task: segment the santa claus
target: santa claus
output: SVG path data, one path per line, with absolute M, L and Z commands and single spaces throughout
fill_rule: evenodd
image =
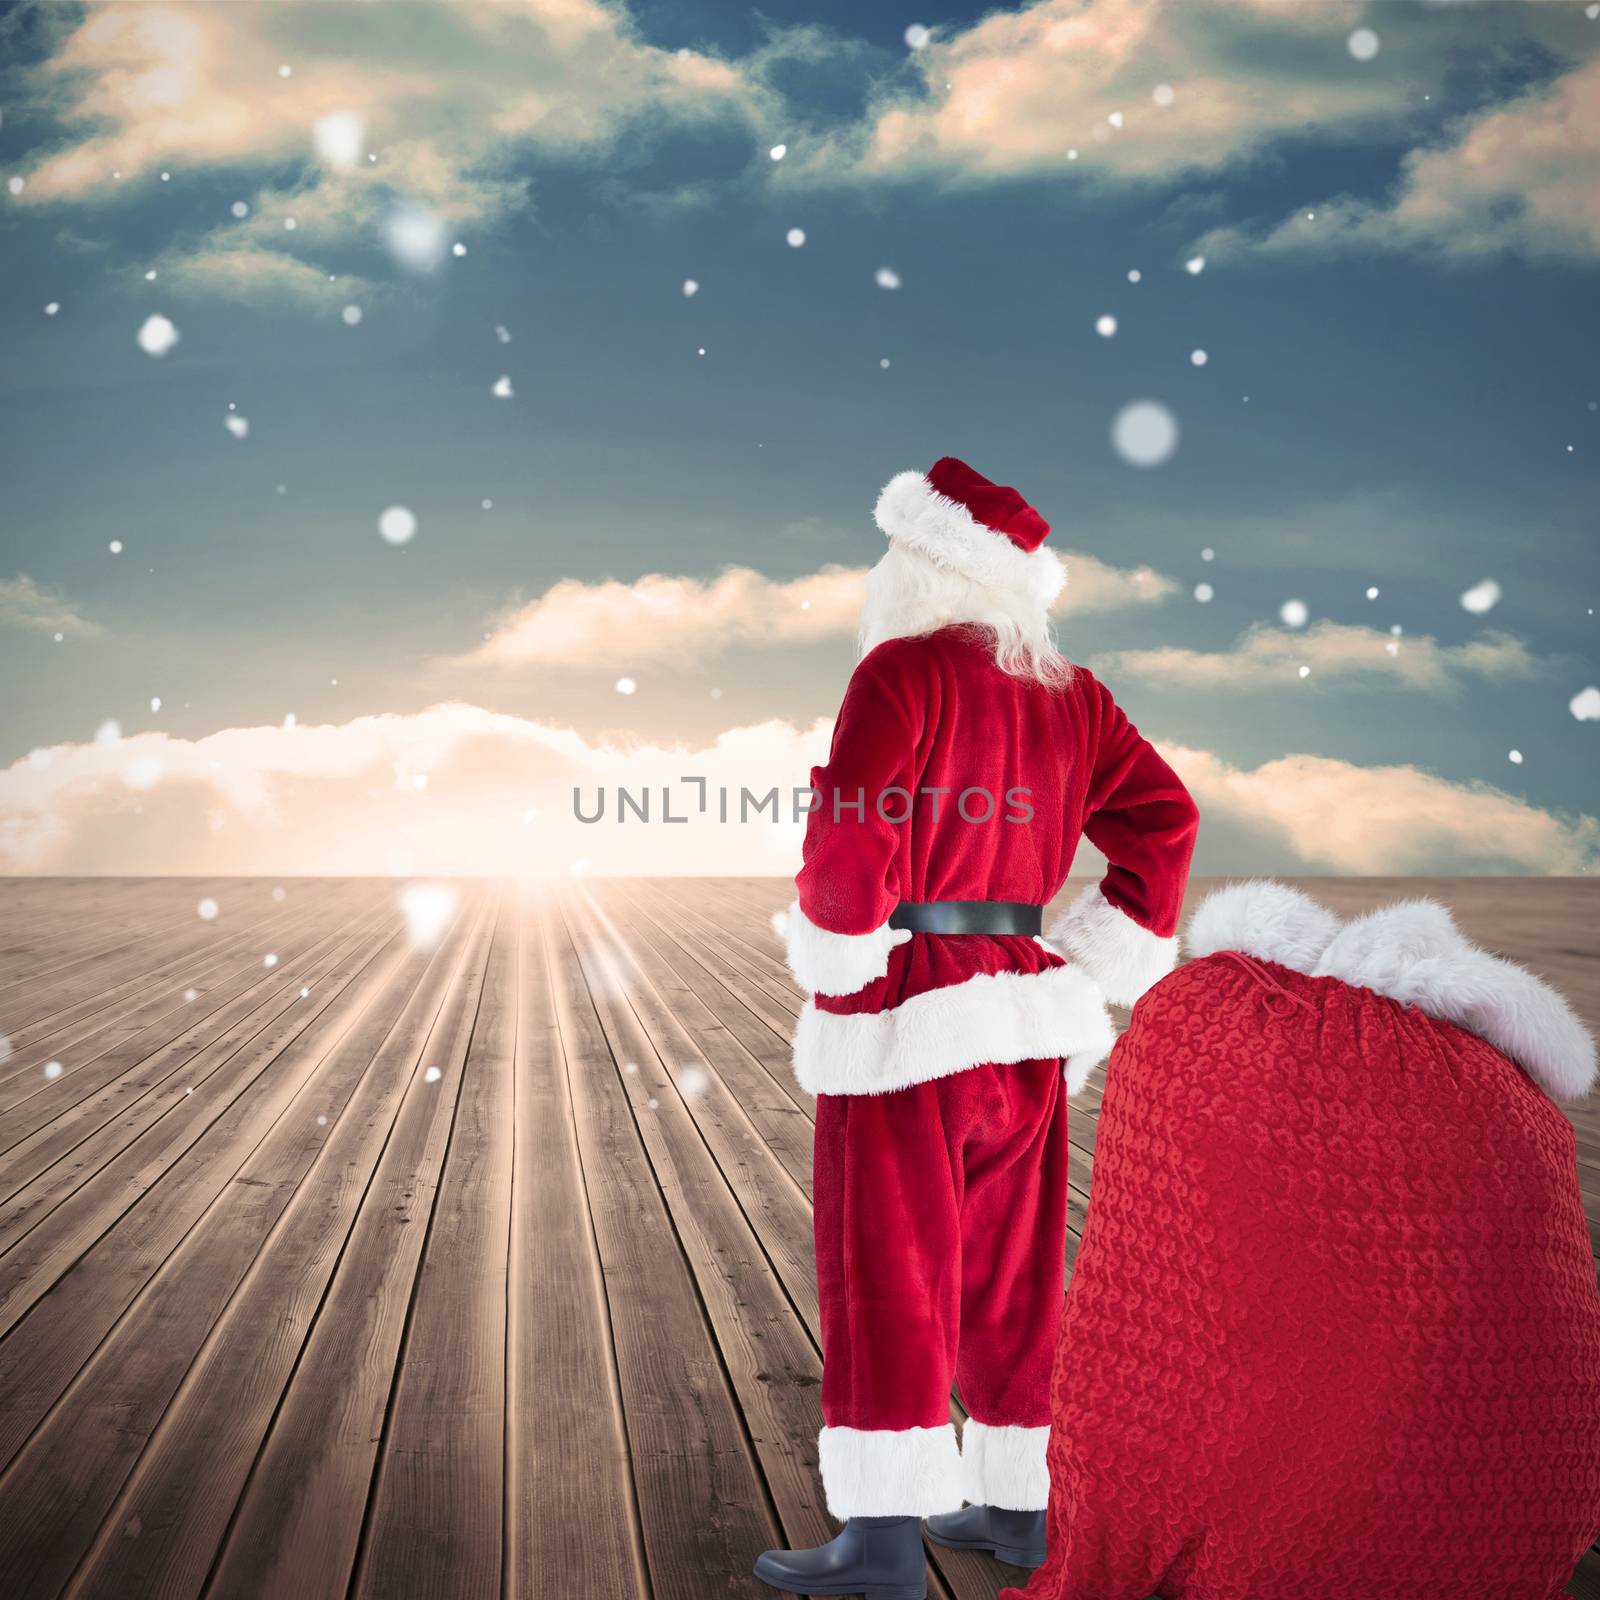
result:
M 1043 1559 L 1049 1369 L 1063 1300 L 1068 1148 L 1066 1099 L 1114 1042 L 1106 1003 L 1130 1004 L 1169 970 L 1198 816 L 1186 789 L 1089 672 L 1068 663 L 1052 644 L 1047 614 L 1067 575 L 1044 541 L 1050 526 L 1021 496 L 950 457 L 890 480 L 875 510 L 890 549 L 868 577 L 861 658 L 844 695 L 827 764 L 812 771 L 813 804 L 787 937 L 791 970 L 809 994 L 795 1036 L 798 1081 L 815 1095 L 815 1235 L 824 1356 L 819 1461 L 828 1507 L 846 1526 L 822 1548 L 763 1554 L 756 1575 L 790 1593 L 918 1600 L 927 1592 L 921 1521 L 934 1541 L 1034 1566 Z M 1104 852 L 1110 869 L 1041 935 L 1043 908 L 1063 887 L 1081 836 Z M 952 1381 L 967 1415 L 959 1444 L 950 1418 Z

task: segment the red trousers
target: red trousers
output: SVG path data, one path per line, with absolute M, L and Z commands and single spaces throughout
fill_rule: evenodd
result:
M 1051 1361 L 1064 1298 L 1067 1195 L 1067 1097 L 1058 1059 L 979 1066 L 882 1094 L 818 1096 L 814 1172 L 816 1257 L 824 1352 L 820 1465 L 829 1508 L 835 1515 L 927 1515 L 958 1508 L 962 1500 L 1017 1509 L 1043 1509 L 1050 1489 L 1045 1461 Z M 969 1417 L 959 1451 L 949 1410 L 952 1379 Z

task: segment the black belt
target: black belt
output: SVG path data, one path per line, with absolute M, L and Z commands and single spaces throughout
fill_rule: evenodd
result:
M 968 901 L 901 902 L 890 916 L 888 925 L 894 929 L 908 929 L 914 932 L 948 935 L 966 935 L 975 934 L 1037 936 L 1042 932 L 1043 906 L 1023 903 L 972 900 Z

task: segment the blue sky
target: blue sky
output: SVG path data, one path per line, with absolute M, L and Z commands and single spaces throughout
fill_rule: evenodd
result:
M 1600 130 L 1600 24 L 1579 5 L 1076 1 L 898 16 L 880 7 L 487 0 L 469 5 L 152 4 L 7 12 L 0 134 L 4 368 L 0 373 L 0 668 L 7 680 L 0 801 L 11 871 L 297 865 L 285 808 L 258 804 L 306 769 L 308 728 L 353 795 L 385 790 L 381 831 L 440 837 L 452 814 L 397 818 L 387 807 L 393 771 L 445 773 L 461 735 L 415 719 L 444 703 L 568 733 L 582 751 L 709 747 L 731 731 L 781 723 L 799 768 L 852 663 L 848 586 L 780 627 L 809 575 L 876 559 L 871 502 L 891 473 L 954 452 L 1033 499 L 1092 599 L 1059 618 L 1066 651 L 1101 671 L 1149 735 L 1183 751 L 1212 826 L 1200 862 L 1217 870 L 1589 870 L 1600 844 L 1592 812 L 1596 729 L 1570 706 L 1592 683 L 1600 429 Z M 1139 471 L 1111 448 L 1112 417 L 1140 398 L 1167 405 L 1182 429 L 1173 459 Z M 521 775 L 525 752 L 473 750 L 477 794 L 538 788 L 552 817 L 568 763 Z M 679 580 L 644 636 L 611 603 L 649 573 Z M 216 736 L 257 730 L 233 789 L 205 796 Z M 421 271 L 385 242 L 397 212 L 418 215 L 443 258 Z M 318 153 L 317 124 L 341 113 L 361 121 L 354 165 Z M 709 588 L 729 565 L 752 570 L 742 627 Z M 417 537 L 397 548 L 377 536 L 378 513 L 399 503 L 417 515 Z M 182 336 L 156 359 L 134 337 L 153 313 Z M 191 813 L 224 817 L 202 858 L 185 845 Z M 1368 821 L 1331 845 L 1317 818 L 1331 808 Z M 1458 597 L 1490 577 L 1502 598 L 1476 615 Z M 570 843 L 554 831 L 516 849 L 565 859 Z M 1286 599 L 1309 608 L 1304 630 L 1278 620 Z

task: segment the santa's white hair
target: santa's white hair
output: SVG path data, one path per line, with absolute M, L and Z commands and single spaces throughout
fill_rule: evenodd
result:
M 964 625 L 983 630 L 991 638 L 995 662 L 1007 674 L 1034 680 L 1053 688 L 1070 682 L 1073 668 L 1054 643 L 1046 602 L 1036 589 L 986 585 L 932 560 L 914 548 L 895 542 L 868 574 L 859 637 L 861 655 L 888 639 L 924 635 L 945 626 Z

